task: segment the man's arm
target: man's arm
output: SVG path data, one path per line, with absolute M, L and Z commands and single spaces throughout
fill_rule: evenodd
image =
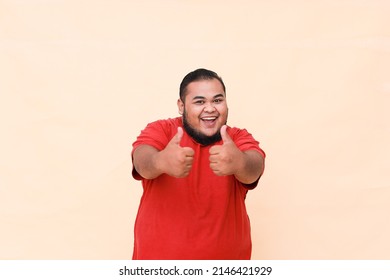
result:
M 258 180 L 262 174 L 264 169 L 264 157 L 257 151 L 253 150 L 249 150 L 242 152 L 235 144 L 226 131 L 227 126 L 222 126 L 221 131 L 221 136 L 223 141 L 223 145 L 216 145 L 210 148 L 210 166 L 214 173 L 219 176 L 233 175 L 241 182 L 245 184 L 251 184 Z
M 154 179 L 164 173 L 174 177 L 184 177 L 188 175 L 191 169 L 193 160 L 194 153 L 193 149 L 186 147 L 181 147 L 180 142 L 184 132 L 180 126 L 177 133 L 166 146 L 164 150 L 160 151 L 153 147 L 148 145 L 141 145 L 134 150 L 133 155 L 133 163 L 136 170 L 144 179 Z
M 249 150 L 242 153 L 242 165 L 237 167 L 237 171 L 234 174 L 237 179 L 241 182 L 245 184 L 251 184 L 260 178 L 263 173 L 264 169 L 264 159 L 262 155 L 257 151 L 253 150 Z
M 133 153 L 133 164 L 135 169 L 143 178 L 148 179 L 153 179 L 159 176 L 163 173 L 158 167 L 156 160 L 156 157 L 159 152 L 156 148 L 148 145 L 141 145 L 135 149 Z

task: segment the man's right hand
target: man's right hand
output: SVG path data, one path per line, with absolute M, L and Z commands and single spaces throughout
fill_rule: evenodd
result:
M 194 157 L 194 150 L 189 147 L 181 147 L 180 143 L 183 136 L 183 129 L 180 127 L 178 127 L 177 133 L 170 141 L 167 145 L 164 150 L 161 151 L 157 157 L 159 164 L 160 170 L 169 175 L 175 177 L 180 178 L 188 176 L 191 169 Z

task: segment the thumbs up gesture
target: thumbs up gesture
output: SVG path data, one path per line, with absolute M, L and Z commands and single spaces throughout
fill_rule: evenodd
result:
M 236 173 L 243 165 L 243 154 L 237 147 L 226 131 L 227 129 L 227 125 L 222 126 L 220 131 L 223 144 L 221 145 L 215 145 L 211 147 L 209 151 L 210 155 L 209 159 L 210 163 L 210 167 L 215 174 L 219 176 L 232 175 Z
M 167 145 L 164 150 L 162 150 L 160 155 L 161 157 L 162 169 L 164 169 L 164 173 L 174 177 L 186 177 L 189 173 L 191 169 L 193 161 L 194 155 L 194 150 L 189 147 L 181 147 L 180 144 L 183 134 L 183 129 L 179 126 L 177 133 L 170 141 Z

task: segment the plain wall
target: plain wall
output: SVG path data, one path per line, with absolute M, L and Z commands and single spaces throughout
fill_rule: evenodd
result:
M 262 1 L 181 1 L 177 0 L 129 1 L 1 0 L 0 8 L 0 259 L 130 259 L 132 254 L 133 226 L 142 190 L 141 184 L 131 177 L 131 144 L 147 123 L 158 119 L 178 116 L 176 104 L 179 84 L 184 75 L 201 66 L 219 73 L 226 82 L 230 125 L 248 129 L 260 142 L 267 155 L 265 173 L 258 187 L 248 194 L 247 205 L 252 226 L 253 244 L 253 259 L 390 259 L 390 222 L 389 218 L 390 178 L 390 2 L 382 0 Z

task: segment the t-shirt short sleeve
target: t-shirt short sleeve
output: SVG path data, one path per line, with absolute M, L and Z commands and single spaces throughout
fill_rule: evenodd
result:
M 259 146 L 259 142 L 253 138 L 253 136 L 245 129 L 232 128 L 230 133 L 232 138 L 236 145 L 241 151 L 254 150 L 258 151 L 265 159 L 265 153 Z
M 148 145 L 153 147 L 160 151 L 164 149 L 169 142 L 172 137 L 177 129 L 177 125 L 175 119 L 170 119 L 166 120 L 161 120 L 149 123 L 141 132 L 132 146 L 133 147 L 131 155 L 133 160 L 133 154 L 136 148 L 142 145 Z M 135 180 L 141 180 L 142 178 L 133 166 L 132 174 Z
M 170 134 L 169 127 L 165 122 L 160 121 L 156 121 L 148 124 L 145 129 L 144 128 L 133 144 L 133 152 L 138 146 L 143 145 L 148 145 L 152 146 L 158 150 L 163 150 L 168 143 L 169 141 L 168 134 Z
M 252 135 L 245 129 L 232 128 L 229 133 L 238 148 L 242 151 L 254 150 L 258 152 L 265 158 L 265 152 L 260 148 L 259 143 L 258 141 L 254 139 Z M 256 181 L 250 184 L 242 184 L 245 188 L 250 189 L 254 189 L 258 184 L 260 177 L 256 180 Z

